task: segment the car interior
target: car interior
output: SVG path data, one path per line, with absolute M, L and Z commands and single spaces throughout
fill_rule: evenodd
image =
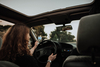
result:
M 100 14 L 96 14 L 92 15 L 89 15 L 81 18 L 78 31 L 77 45 L 77 49 L 80 55 L 76 56 L 77 55 L 72 55 L 66 58 L 66 59 L 63 64 L 63 67 L 95 67 L 100 66 L 100 58 L 99 55 L 100 55 L 99 51 L 100 53 L 99 49 L 100 51 L 99 46 L 100 48 L 99 41 L 99 27 L 100 29 L 99 24 L 100 24 L 99 21 L 100 21 L 99 18 Z M 94 40 L 95 38 L 95 42 Z
M 2 42 L 2 38 L 0 36 L 0 47 L 1 49 Z
M 33 57 L 35 57 L 40 67 L 44 67 L 46 64 L 48 56 L 52 53 L 57 54 L 57 56 L 56 60 L 53 61 L 51 67 L 55 67 L 53 66 L 60 67 L 99 67 L 100 65 L 100 44 L 99 46 L 100 40 L 99 42 L 100 36 L 100 31 L 99 33 L 100 25 L 100 18 L 99 20 L 100 14 L 100 0 L 92 0 L 94 1 L 88 4 L 85 4 L 81 5 L 73 6 L 61 9 L 54 10 L 49 12 L 47 12 L 33 16 L 28 16 L 13 9 L 9 7 L 2 4 L 0 4 L 0 19 L 8 21 L 15 24 L 19 23 L 23 23 L 29 27 L 30 28 L 40 25 L 47 24 L 56 23 L 54 24 L 58 25 L 62 24 L 64 27 L 66 23 L 67 24 L 71 23 L 71 21 L 76 20 L 80 20 L 79 23 L 77 35 L 77 38 L 76 47 L 69 43 L 53 41 L 54 40 L 44 40 L 40 42 L 38 46 L 33 55 Z M 0 67 L 19 67 L 19 66 L 11 62 L 7 61 L 0 61 Z M 32 41 L 31 43 L 33 47 L 34 45 L 34 43 L 37 39 L 34 33 L 33 29 L 30 30 L 30 34 Z M 0 39 L 0 45 L 2 45 L 2 39 Z

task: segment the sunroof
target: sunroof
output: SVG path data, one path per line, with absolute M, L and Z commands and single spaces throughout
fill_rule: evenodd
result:
M 9 7 L 22 13 L 26 15 L 31 16 L 46 12 L 58 9 L 60 9 L 73 6 L 78 5 L 90 3 L 94 0 L 0 0 L 0 3 Z
M 7 25 L 11 25 L 11 26 L 15 24 L 1 19 L 0 20 L 0 25 L 4 25 L 3 26 Z

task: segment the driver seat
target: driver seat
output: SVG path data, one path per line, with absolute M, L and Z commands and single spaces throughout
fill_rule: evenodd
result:
M 76 56 L 77 55 L 74 55 L 67 57 L 65 61 L 63 62 L 63 66 L 61 67 L 100 67 L 100 14 L 92 14 L 94 15 L 89 15 L 82 18 L 81 19 L 79 25 L 78 32 L 77 36 L 78 34 L 77 41 L 77 50 L 80 55 Z

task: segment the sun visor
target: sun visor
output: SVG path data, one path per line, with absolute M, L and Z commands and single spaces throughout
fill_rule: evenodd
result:
M 93 48 L 94 48 L 96 52 L 94 53 L 99 53 L 100 51 L 100 14 L 96 14 L 92 15 L 86 16 L 82 18 L 81 19 L 79 24 L 78 33 L 77 37 L 78 35 L 77 40 L 77 49 L 79 53 L 84 54 L 90 54 L 92 49 Z

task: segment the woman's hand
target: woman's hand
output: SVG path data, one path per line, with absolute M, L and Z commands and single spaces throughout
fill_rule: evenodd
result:
M 34 51 L 37 47 L 39 42 L 37 41 L 36 40 L 34 47 L 33 46 L 30 50 L 31 57 L 33 55 Z
M 40 42 L 36 41 L 34 47 L 37 47 L 39 43 Z
M 48 57 L 48 61 L 50 62 L 47 63 L 45 67 L 50 67 L 50 63 L 52 63 L 50 61 L 52 61 L 56 59 L 57 54 L 53 55 L 53 53 Z
M 52 61 L 56 59 L 57 54 L 53 55 L 53 53 L 48 57 L 49 58 L 47 59 Z

